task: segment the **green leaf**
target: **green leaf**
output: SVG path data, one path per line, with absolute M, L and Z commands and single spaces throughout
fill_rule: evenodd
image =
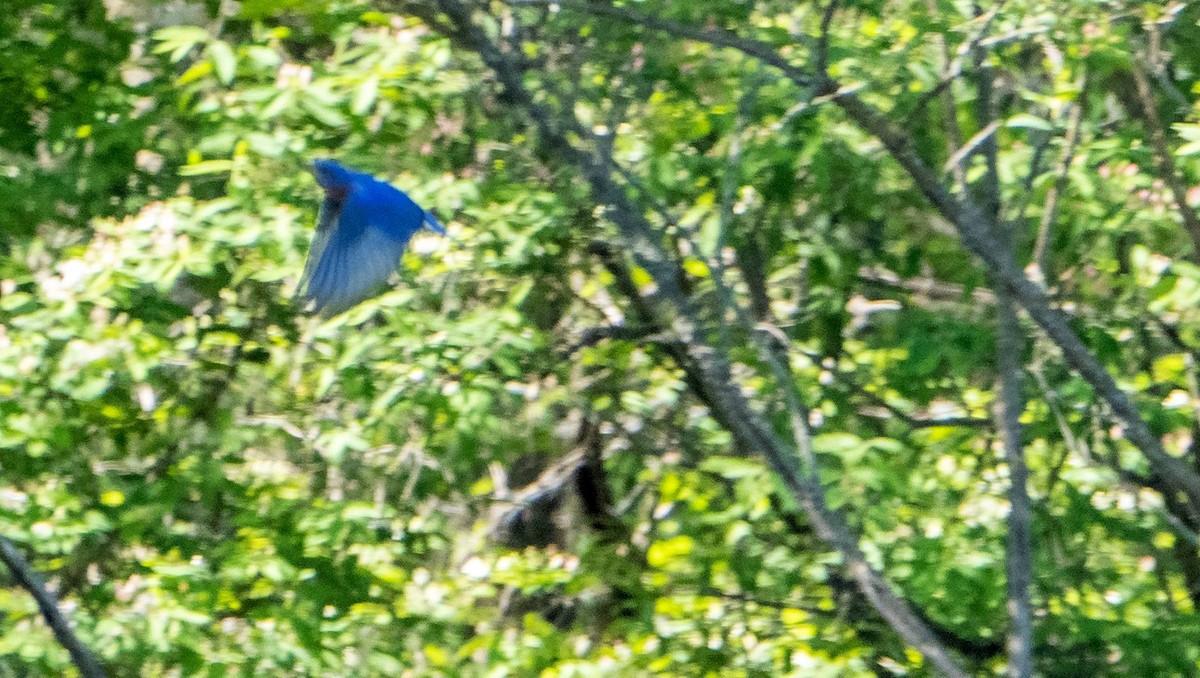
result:
M 761 462 L 741 457 L 719 456 L 721 457 L 709 457 L 701 462 L 700 469 L 730 479 L 736 479 L 759 476 L 764 474 L 765 470 Z
M 180 176 L 197 176 L 229 172 L 233 167 L 233 162 L 230 160 L 208 160 L 186 165 L 179 169 Z
M 377 76 L 372 76 L 365 79 L 356 89 L 351 105 L 351 111 L 356 115 L 366 115 L 371 109 L 378 95 L 379 79 Z
M 160 29 L 153 34 L 153 39 L 157 44 L 153 47 L 152 51 L 159 54 L 170 53 L 170 61 L 174 63 L 181 60 L 197 45 L 207 41 L 210 37 L 208 32 L 203 28 L 195 26 L 171 26 Z
M 321 123 L 329 127 L 336 128 L 344 127 L 346 123 L 345 117 L 335 109 L 319 99 L 311 97 L 302 97 L 299 102 L 301 107 Z
M 190 66 L 184 73 L 180 75 L 175 84 L 182 86 L 201 79 L 213 72 L 213 65 L 211 61 L 198 61 Z
M 647 551 L 647 563 L 652 567 L 661 568 L 670 566 L 693 552 L 695 545 L 694 540 L 690 537 L 682 535 L 663 541 L 653 542 Z
M 1005 122 L 1005 126 L 1009 128 L 1020 128 L 1047 131 L 1051 131 L 1055 128 L 1049 121 L 1034 115 L 1026 113 L 1019 113 L 1008 118 Z
M 236 69 L 236 58 L 233 50 L 228 43 L 220 40 L 214 40 L 207 45 L 208 56 L 212 63 L 219 81 L 223 84 L 229 85 L 234 80 Z

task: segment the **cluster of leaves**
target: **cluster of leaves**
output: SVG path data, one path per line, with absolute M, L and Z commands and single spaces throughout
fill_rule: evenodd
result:
M 0 109 L 0 189 L 12 226 L 0 231 L 0 534 L 21 544 L 64 602 L 78 633 L 115 675 L 867 675 L 931 671 L 876 615 L 764 465 L 737 447 L 671 361 L 669 339 L 621 335 L 638 321 L 617 273 L 594 254 L 615 236 L 578 175 L 532 136 L 475 57 L 434 11 L 365 0 L 161 4 L 147 0 L 16 1 L 1 17 Z M 995 443 L 994 299 L 984 275 L 881 146 L 830 106 L 738 51 L 664 35 L 634 21 L 529 3 L 494 7 L 482 30 L 511 42 L 546 110 L 578 116 L 623 171 L 619 177 L 682 261 L 690 294 L 717 309 L 740 303 L 788 340 L 830 503 L 848 516 L 870 560 L 951 646 L 983 674 L 1004 671 L 1006 464 Z M 1005 220 L 1017 225 L 1018 246 L 1173 454 L 1196 456 L 1200 275 L 1170 184 L 1195 185 L 1200 34 L 1194 8 L 1024 0 L 980 18 L 966 2 L 843 2 L 827 44 L 831 72 L 902 123 L 948 182 L 970 192 L 985 172 L 984 158 L 958 152 L 978 133 L 995 138 Z M 1036 339 L 1028 350 L 1024 423 L 1035 509 L 1036 656 L 1045 675 L 1166 675 L 1196 671 L 1200 558 L 1105 407 Z M 319 193 L 304 162 L 327 154 L 390 179 L 443 219 L 456 241 L 418 236 L 392 290 L 328 322 L 309 317 L 292 301 Z M 812 2 L 628 3 L 665 21 L 733 30 L 772 45 L 798 64 L 811 59 L 824 16 Z M 15 675 L 67 675 L 72 668 L 26 592 L 0 590 L 0 668 Z M 765 418 L 787 429 L 776 382 L 731 312 L 700 320 Z M 972 76 L 995 75 L 997 125 L 982 122 Z M 1148 70 L 1163 119 L 1152 119 L 1136 88 L 1135 68 Z M 1171 176 L 1148 139 L 1157 125 L 1174 146 Z

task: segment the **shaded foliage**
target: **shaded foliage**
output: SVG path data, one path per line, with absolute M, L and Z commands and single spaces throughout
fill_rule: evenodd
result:
M 17 0 L 0 18 L 0 195 L 9 217 L 0 234 L 0 533 L 22 545 L 64 602 L 78 633 L 114 675 L 927 675 L 934 670 L 880 618 L 765 464 L 718 423 L 680 369 L 672 338 L 641 327 L 636 290 L 655 282 L 623 258 L 614 228 L 573 165 L 537 143 L 538 134 L 432 5 L 349 1 L 186 3 Z M 827 501 L 844 513 L 871 562 L 972 673 L 1004 672 L 1007 469 L 990 416 L 996 397 L 996 300 L 987 276 L 886 150 L 830 102 L 742 52 L 681 38 L 635 20 L 642 15 L 758 40 L 798 67 L 811 68 L 824 7 L 772 1 L 630 4 L 632 20 L 572 2 L 479 5 L 478 24 L 528 68 L 525 83 L 552 115 L 576 115 L 591 135 L 571 141 L 612 156 L 618 179 L 681 267 L 705 337 L 731 357 L 735 381 L 781 437 L 791 428 L 785 390 L 755 343 L 756 326 L 775 336 L 807 405 Z M 1019 262 L 1044 285 L 1171 454 L 1195 463 L 1200 273 L 1182 215 L 1200 203 L 1196 7 L 1024 0 L 981 19 L 967 2 L 847 2 L 833 17 L 827 55 L 831 73 L 902 127 L 949 188 L 981 196 L 986 158 L 961 149 L 982 131 L 975 80 L 985 65 L 994 75 L 1001 217 L 1014 226 Z M 1035 658 L 1044 675 L 1186 675 L 1196 672 L 1200 576 L 1195 517 L 1125 438 L 1116 418 L 1046 340 L 1031 330 L 1025 361 L 1023 429 L 1034 509 Z M 305 161 L 328 154 L 387 178 L 441 217 L 459 243 L 418 236 L 387 293 L 325 323 L 292 304 L 318 200 Z M 14 585 L 0 594 L 0 668 L 15 675 L 65 675 L 71 668 L 29 598 Z M 1139 98 L 1134 68 L 1146 71 L 1159 117 Z M 1160 128 L 1175 166 L 1168 174 L 1150 136 Z

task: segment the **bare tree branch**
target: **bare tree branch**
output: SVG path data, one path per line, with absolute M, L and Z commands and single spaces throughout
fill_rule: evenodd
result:
M 834 99 L 838 106 L 861 127 L 881 141 L 895 160 L 907 171 L 918 188 L 941 214 L 958 229 L 963 245 L 979 258 L 1000 284 L 1008 288 L 1015 299 L 1058 347 L 1069 365 L 1087 380 L 1123 423 L 1129 441 L 1142 452 L 1156 472 L 1162 476 L 1173 490 L 1184 492 L 1194 512 L 1200 505 L 1200 476 L 1182 460 L 1167 454 L 1158 438 L 1152 433 L 1133 402 L 1070 327 L 1068 317 L 1052 305 L 1042 288 L 1028 279 L 1020 270 L 1010 253 L 995 240 L 995 223 L 972 201 L 956 198 L 942 185 L 933 171 L 917 153 L 910 137 L 852 93 Z M 820 88 L 824 91 L 836 91 L 838 84 L 830 80 Z
M 1052 306 L 1043 288 L 1026 277 L 1009 252 L 996 241 L 994 221 L 967 197 L 957 198 L 940 182 L 937 175 L 916 150 L 912 137 L 834 79 L 817 74 L 816 94 L 829 96 L 860 128 L 879 139 L 937 211 L 955 227 L 964 246 L 979 259 L 1000 284 L 1008 287 L 1015 299 L 1058 347 L 1067 363 L 1085 379 L 1111 408 L 1126 429 L 1126 437 L 1147 459 L 1154 471 L 1162 477 L 1170 488 L 1186 495 L 1190 513 L 1200 517 L 1200 475 L 1182 460 L 1167 454 L 1158 438 L 1152 433 L 1133 402 L 1070 327 L 1068 316 Z M 798 86 L 807 88 L 814 85 L 814 76 L 792 65 L 767 43 L 740 37 L 723 30 L 705 31 L 623 9 L 595 4 L 572 3 L 566 6 L 619 18 L 677 36 L 737 50 L 777 68 Z M 634 244 L 640 246 L 641 236 L 635 234 Z
M 69 653 L 73 662 L 84 678 L 104 678 L 105 674 L 104 670 L 89 649 L 81 642 L 60 610 L 54 596 L 47 590 L 41 577 L 31 566 L 15 545 L 5 537 L 0 537 L 0 558 L 8 568 L 16 582 L 33 596 L 43 617 L 58 641 Z
M 1023 445 L 1020 418 L 1025 406 L 1022 390 L 1023 371 L 1022 356 L 1024 345 L 1023 331 L 1009 289 L 1003 284 L 995 285 L 998 293 L 997 342 L 998 397 L 996 403 L 996 414 L 1001 441 L 1009 471 L 1009 491 L 1008 539 L 1006 558 L 1008 599 L 1007 604 L 1010 622 L 1007 644 L 1009 659 L 1009 675 L 1015 678 L 1033 678 L 1033 619 L 1030 592 L 1033 578 L 1032 513 L 1028 491 L 1028 472 Z M 983 208 L 995 226 L 997 240 L 1011 253 L 1014 249 L 1013 224 L 1000 219 L 1002 212 L 998 165 L 998 150 L 995 135 L 990 132 L 980 144 L 986 167 L 980 192 Z M 994 74 L 987 62 L 987 53 L 978 47 L 974 54 L 977 90 L 976 105 L 978 122 L 985 128 L 977 136 L 994 129 L 998 118 L 994 94 Z
M 962 302 L 972 309 L 977 310 L 981 307 L 990 307 L 997 303 L 996 296 L 991 290 L 984 288 L 969 290 L 960 285 L 929 277 L 902 278 L 894 272 L 878 266 L 871 267 L 865 266 L 858 269 L 857 277 L 861 281 L 882 287 L 904 291 L 918 297 L 937 302 Z
M 742 139 L 748 117 L 762 82 L 756 72 L 756 76 L 739 99 L 733 132 L 730 136 L 730 144 L 725 168 L 720 185 L 720 205 L 716 241 L 711 258 L 712 278 L 718 288 L 718 328 L 721 350 L 728 353 L 730 349 L 728 326 L 725 321 L 726 307 L 736 307 L 737 302 L 733 297 L 726 282 L 727 273 L 724 252 L 734 216 L 736 194 L 741 181 Z
M 517 491 L 510 493 L 506 490 L 498 493 L 499 497 L 493 506 L 489 523 L 489 533 L 495 533 L 501 527 L 507 528 L 523 512 L 542 500 L 560 494 L 566 485 L 574 480 L 575 475 L 587 460 L 586 449 L 578 448 L 551 463 L 531 482 Z
M 568 140 L 568 132 L 578 134 L 578 122 L 564 113 L 561 120 L 533 98 L 525 87 L 519 66 L 500 50 L 474 22 L 470 11 L 460 0 L 438 0 L 460 37 L 466 38 L 503 85 L 506 99 L 531 117 L 544 147 L 579 169 L 590 184 L 595 201 L 607 208 L 606 217 L 616 226 L 626 247 L 637 263 L 655 280 L 654 288 L 635 295 L 658 322 L 672 330 L 682 343 L 679 360 L 698 396 L 707 403 L 714 418 L 730 431 L 739 444 L 762 455 L 808 516 L 817 534 L 840 554 L 847 569 L 864 595 L 892 627 L 942 673 L 955 677 L 967 675 L 947 648 L 869 563 L 842 517 L 827 506 L 821 486 L 815 479 L 815 469 L 802 469 L 794 455 L 798 451 L 802 459 L 812 458 L 813 452 L 804 427 L 795 431 L 798 449 L 790 451 L 753 409 L 730 378 L 728 358 L 705 342 L 695 322 L 697 308 L 679 287 L 679 268 L 664 252 L 644 214 L 629 199 L 611 175 L 610 167 L 593 153 L 575 146 Z M 754 49 L 754 43 L 746 43 L 728 33 L 686 30 L 686 32 Z M 801 77 L 807 77 L 768 47 L 759 57 Z M 622 8 L 604 7 L 600 13 L 624 15 Z M 666 25 L 655 18 L 655 26 Z
M 1047 281 L 1053 274 L 1049 267 L 1048 250 L 1054 223 L 1057 217 L 1058 204 L 1061 196 L 1066 187 L 1069 169 L 1074 159 L 1076 149 L 1081 136 L 1086 78 L 1078 101 L 1069 105 L 1066 140 L 1062 156 L 1055 171 L 1054 182 L 1046 197 L 1032 255 L 1033 263 L 1042 281 Z
M 876 412 L 869 410 L 860 410 L 858 414 L 869 417 L 873 416 L 892 417 L 900 419 L 909 429 L 923 429 L 944 427 L 949 428 L 986 428 L 992 425 L 992 420 L 976 417 L 915 418 L 890 405 L 881 405 L 883 410 Z
M 637 341 L 651 343 L 669 342 L 672 338 L 655 327 L 632 326 L 622 325 L 604 325 L 585 329 L 581 332 L 575 342 L 562 351 L 560 358 L 569 359 L 581 349 L 595 345 L 606 339 L 617 341 Z
M 964 416 L 935 417 L 923 416 L 915 416 L 890 403 L 883 397 L 845 379 L 835 372 L 834 379 L 845 386 L 851 393 L 871 402 L 876 405 L 877 411 L 873 412 L 869 409 L 860 410 L 858 414 L 869 417 L 874 416 L 893 417 L 898 419 L 911 429 L 921 429 L 943 427 L 966 428 L 989 428 L 993 423 L 992 419 L 978 417 Z
M 943 167 L 944 172 L 954 171 L 958 177 L 963 174 L 965 161 L 972 156 L 985 144 L 994 144 L 994 135 L 999 126 L 998 121 L 992 121 L 968 140 L 952 154 Z
M 828 52 L 831 24 L 838 6 L 838 0 L 829 0 L 823 14 L 819 32 L 818 41 L 814 50 L 813 64 L 815 72 L 822 74 L 826 74 L 828 70 Z
M 922 96 L 909 116 L 904 126 L 909 127 L 912 122 L 924 115 L 925 110 L 932 101 L 945 93 L 946 112 L 949 131 L 954 139 L 958 141 L 957 126 L 956 113 L 953 97 L 949 91 L 950 86 L 961 77 L 966 59 L 979 45 L 989 32 L 993 21 L 1003 6 L 1004 1 L 994 3 L 992 9 L 985 15 L 972 19 L 970 23 L 977 25 L 977 29 L 971 37 L 960 45 L 952 60 L 944 34 L 936 34 L 945 64 L 938 84 Z M 929 0 L 927 4 L 932 12 L 939 12 L 936 2 Z

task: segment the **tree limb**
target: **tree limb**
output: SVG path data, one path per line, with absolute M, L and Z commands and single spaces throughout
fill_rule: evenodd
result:
M 41 577 L 31 566 L 15 545 L 5 537 L 0 537 L 0 558 L 9 569 L 15 581 L 33 596 L 43 617 L 58 641 L 69 653 L 73 662 L 84 678 L 104 678 L 105 674 L 104 670 L 91 652 L 75 634 L 67 620 L 63 615 L 54 596 L 47 590 Z
M 1009 253 L 996 242 L 992 220 L 971 200 L 956 198 L 939 180 L 937 175 L 917 152 L 911 136 L 903 132 L 876 110 L 832 78 L 818 76 L 816 94 L 829 96 L 859 127 L 878 139 L 907 173 L 934 208 L 955 227 L 964 246 L 980 260 L 1000 284 L 1008 287 L 1015 299 L 1058 347 L 1067 363 L 1086 380 L 1112 409 L 1126 429 L 1126 437 L 1146 458 L 1153 469 L 1164 478 L 1171 489 L 1187 496 L 1190 511 L 1200 517 L 1200 476 L 1185 462 L 1168 454 L 1141 416 L 1133 402 L 1070 327 L 1069 319 L 1063 312 L 1052 306 L 1044 290 L 1025 276 Z M 674 35 L 736 50 L 777 68 L 798 86 L 808 87 L 814 84 L 813 75 L 794 67 L 765 42 L 735 36 L 727 31 L 704 31 L 619 8 L 573 3 L 567 6 L 617 17 Z M 534 111 L 541 109 L 531 102 Z
M 1010 677 L 1031 678 L 1033 674 L 1033 618 L 1030 591 L 1033 579 L 1032 512 L 1028 490 L 1028 470 L 1023 445 L 1020 418 L 1025 406 L 1022 390 L 1023 371 L 1022 358 L 1024 343 L 1023 332 L 1009 288 L 996 284 L 998 292 L 997 347 L 998 396 L 996 403 L 996 417 L 1005 458 L 1009 468 L 1009 489 L 1008 542 L 1006 551 L 1007 601 L 1010 625 L 1007 641 Z M 998 165 L 998 150 L 994 134 L 989 134 L 980 145 L 986 168 L 980 193 L 984 209 L 996 228 L 996 237 L 1009 253 L 1014 251 L 1013 225 L 1000 219 L 1002 212 Z M 997 114 L 994 96 L 994 75 L 986 60 L 987 54 L 981 47 L 974 52 L 977 90 L 976 106 L 978 122 L 986 131 L 996 126 Z
M 594 200 L 607 208 L 606 218 L 616 226 L 626 247 L 638 265 L 648 272 L 654 281 L 653 289 L 638 291 L 653 319 L 672 330 L 682 343 L 681 365 L 713 415 L 744 448 L 762 455 L 806 513 L 818 536 L 839 552 L 850 575 L 885 620 L 938 670 L 953 677 L 968 675 L 949 651 L 868 562 L 841 516 L 827 507 L 821 486 L 815 479 L 815 469 L 802 469 L 791 451 L 771 431 L 730 380 L 728 358 L 705 342 L 695 322 L 697 309 L 679 286 L 679 267 L 667 256 L 650 224 L 611 176 L 610 167 L 593 153 L 573 145 L 566 134 L 580 131 L 574 118 L 558 120 L 526 90 L 519 67 L 500 50 L 473 21 L 470 10 L 459 0 L 438 0 L 459 35 L 467 37 L 485 64 L 497 74 L 507 100 L 530 116 L 545 147 L 581 171 L 591 187 Z M 800 72 L 769 48 L 761 57 L 799 76 Z M 805 430 L 797 430 L 800 457 L 809 459 L 813 453 Z M 730 42 L 730 34 L 688 31 Z M 625 13 L 621 8 L 606 7 L 603 13 Z
M 941 214 L 956 228 L 965 247 L 980 259 L 999 285 L 1003 285 L 1058 347 L 1067 363 L 1087 381 L 1110 407 L 1124 425 L 1128 440 L 1142 452 L 1154 470 L 1164 478 L 1172 489 L 1186 494 L 1192 511 L 1200 507 L 1200 476 L 1182 460 L 1167 454 L 1158 438 L 1152 433 L 1133 402 L 1070 327 L 1068 316 L 1051 304 L 1043 289 L 1025 276 L 1009 252 L 995 239 L 995 219 L 989 218 L 973 201 L 954 197 L 941 183 L 934 172 L 917 153 L 911 138 L 854 94 L 846 94 L 835 99 L 835 103 L 858 125 L 881 141 L 895 160 L 906 170 L 918 188 Z M 821 91 L 836 91 L 840 85 L 831 79 L 821 86 Z
M 815 72 L 822 74 L 826 74 L 828 70 L 828 52 L 831 24 L 838 6 L 838 0 L 828 0 L 821 22 L 818 39 L 814 52 L 813 62 Z

